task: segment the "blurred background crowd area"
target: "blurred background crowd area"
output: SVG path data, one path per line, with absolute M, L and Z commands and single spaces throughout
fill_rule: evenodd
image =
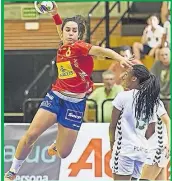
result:
M 62 18 L 70 17 L 79 14 L 85 17 L 88 23 L 86 36 L 86 41 L 92 44 L 112 49 L 124 56 L 129 58 L 134 54 L 134 63 L 139 64 L 143 64 L 154 74 L 159 78 L 161 88 L 161 92 L 160 96 L 169 112 L 170 108 L 170 31 L 171 22 L 170 20 L 171 2 L 134 2 L 117 1 L 113 2 L 58 2 L 59 12 Z M 6 1 L 4 8 L 4 37 L 5 59 L 4 63 L 5 69 L 5 78 L 4 82 L 5 88 L 5 96 L 4 100 L 5 106 L 5 122 L 16 123 L 20 123 L 31 122 L 32 118 L 37 110 L 40 102 L 50 88 L 57 75 L 57 70 L 55 66 L 56 53 L 59 45 L 60 39 L 56 31 L 56 27 L 50 15 L 46 14 L 39 14 L 35 11 L 33 3 L 20 1 L 16 2 L 12 1 Z M 84 119 L 85 122 L 110 122 L 112 107 L 111 102 L 119 92 L 124 90 L 120 83 L 116 78 L 120 68 L 118 63 L 103 57 L 94 57 L 94 71 L 91 78 L 94 82 L 94 90 L 88 97 Z

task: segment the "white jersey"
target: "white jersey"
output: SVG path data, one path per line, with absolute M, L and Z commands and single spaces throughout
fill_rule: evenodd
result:
M 146 158 L 148 151 L 148 141 L 145 137 L 145 134 L 149 123 L 157 121 L 156 117 L 156 113 L 153 114 L 153 118 L 152 121 L 148 120 L 146 120 L 143 118 L 138 121 L 135 117 L 135 105 L 133 104 L 134 98 L 138 90 L 134 89 L 133 90 L 121 92 L 116 97 L 112 102 L 113 106 L 122 112 L 121 116 L 117 123 L 115 135 L 115 141 L 114 145 L 113 150 L 119 154 L 117 155 L 127 156 L 135 160 L 141 161 L 144 162 Z
M 155 127 L 155 132 L 148 140 L 149 149 L 149 153 L 147 157 L 146 164 L 153 165 L 156 163 L 158 163 L 158 166 L 161 167 L 166 167 L 168 163 L 169 159 L 170 158 L 166 158 L 166 150 L 164 149 L 166 145 L 167 143 L 168 145 L 168 138 L 167 129 L 165 125 L 161 120 L 157 118 L 157 121 Z M 162 115 L 167 113 L 162 102 L 161 101 L 159 108 L 158 106 L 157 115 L 159 117 L 163 116 Z
M 168 143 L 168 141 L 167 130 L 165 125 L 160 119 L 156 118 L 157 119 L 155 127 L 155 133 L 148 139 L 149 149 L 151 149 L 164 148 L 162 147 Z M 160 105 L 157 110 L 157 116 L 160 117 L 164 114 L 166 114 L 167 113 L 163 104 L 161 100 Z
M 149 25 L 145 28 L 144 33 L 146 37 L 146 41 L 148 46 L 152 48 L 156 47 L 161 44 L 162 40 L 162 37 L 164 33 L 164 28 L 162 26 L 158 25 L 157 26 L 154 32 L 152 30 L 151 26 Z

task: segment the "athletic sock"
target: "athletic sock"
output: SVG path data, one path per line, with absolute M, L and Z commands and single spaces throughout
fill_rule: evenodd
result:
M 20 169 L 22 165 L 25 160 L 19 160 L 14 157 L 13 160 L 10 170 L 11 171 L 15 173 L 19 173 L 18 172 Z

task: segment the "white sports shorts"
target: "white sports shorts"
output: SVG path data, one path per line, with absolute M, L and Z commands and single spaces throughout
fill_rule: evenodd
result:
M 145 164 L 150 165 L 155 165 L 153 164 L 157 163 L 159 167 L 166 167 L 170 159 L 169 155 L 167 155 L 167 150 L 165 149 L 156 149 L 149 151 Z
M 117 155 L 119 156 L 112 155 L 111 164 L 112 169 L 112 173 L 114 173 L 118 175 L 130 175 L 135 178 L 140 178 L 141 174 L 141 173 L 143 166 L 144 163 L 140 161 L 134 160 L 126 156 Z

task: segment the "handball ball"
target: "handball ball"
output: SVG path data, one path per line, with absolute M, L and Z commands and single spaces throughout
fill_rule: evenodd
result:
M 34 3 L 35 8 L 39 13 L 44 14 L 48 13 L 48 11 L 50 11 L 54 8 L 55 2 L 51 1 L 44 1 L 40 2 L 36 1 Z

